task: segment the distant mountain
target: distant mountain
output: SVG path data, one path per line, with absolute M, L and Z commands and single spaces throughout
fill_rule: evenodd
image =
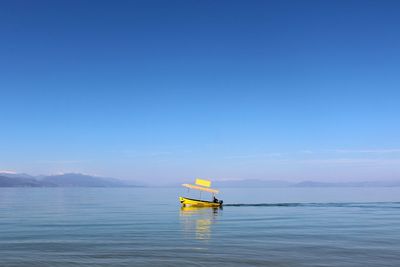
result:
M 306 181 L 301 181 L 303 182 L 296 183 L 291 186 L 296 187 L 344 187 L 344 184 L 340 183 L 334 183 L 324 182 Z
M 25 173 L 21 173 L 7 172 L 0 172 L 0 176 L 12 178 L 20 178 L 35 179 L 35 176 L 30 175 Z
M 34 176 L 27 174 L 21 174 L 6 172 L 0 172 L 0 187 L 145 187 L 145 184 L 131 181 L 123 181 L 118 179 L 101 177 L 77 173 L 69 173 L 57 175 L 43 176 Z M 265 180 L 249 179 L 247 180 L 235 180 L 215 181 L 212 183 L 212 187 L 219 188 L 268 188 L 291 187 L 375 187 L 400 187 L 400 180 L 386 181 L 372 181 L 350 182 L 320 182 L 312 181 L 292 182 L 276 180 Z M 181 187 L 180 183 L 174 183 L 172 184 L 161 185 L 161 187 Z
M 325 182 L 305 181 L 292 185 L 295 187 L 399 187 L 400 185 L 400 180 L 398 181 L 372 181 L 350 182 Z
M 218 188 L 242 188 L 261 187 L 287 187 L 292 185 L 292 183 L 286 181 L 274 180 L 265 180 L 249 179 L 247 180 L 235 180 L 217 181 L 213 182 L 213 186 L 217 187 Z
M 246 180 L 236 180 L 214 181 L 212 183 L 212 187 L 217 188 L 271 188 L 294 187 L 354 187 L 400 187 L 400 180 L 388 181 L 372 181 L 350 182 L 324 182 L 310 181 L 292 182 L 277 180 L 268 180 L 248 179 Z M 179 187 L 182 185 L 177 183 L 163 185 L 162 187 Z
M 321 182 L 311 181 L 291 182 L 276 180 L 260 180 L 250 179 L 248 180 L 235 180 L 217 181 L 213 182 L 213 186 L 217 188 L 230 188 L 228 187 L 237 188 L 265 188 L 288 187 L 400 187 L 400 180 L 394 181 L 372 181 L 350 182 Z
M 1 174 L 0 175 L 0 187 L 40 187 L 45 186 L 45 184 L 33 178 L 20 177 L 16 176 L 12 176 L 12 177 Z
M 68 173 L 66 174 L 47 176 L 41 179 L 41 181 L 53 184 L 59 187 L 123 187 L 128 185 L 123 182 L 116 179 L 106 178 L 87 175 L 76 173 Z
M 0 187 L 130 187 L 143 186 L 143 184 L 137 184 L 133 182 L 125 182 L 117 179 L 111 178 L 100 177 L 75 173 L 68 173 L 59 175 L 41 176 L 32 176 L 25 174 L 20 174 L 0 173 Z

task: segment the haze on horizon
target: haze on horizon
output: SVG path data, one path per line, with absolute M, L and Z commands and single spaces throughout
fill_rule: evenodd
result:
M 1 1 L 0 6 L 0 126 L 0 170 L 34 174 L 77 172 L 125 179 L 166 182 L 203 177 L 216 180 L 239 179 L 343 181 L 387 180 L 400 178 L 400 30 L 400 1 L 80 1 L 27 1 Z

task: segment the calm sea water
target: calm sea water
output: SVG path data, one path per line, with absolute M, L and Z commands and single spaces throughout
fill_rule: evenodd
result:
M 112 188 L 1 188 L 0 193 L 0 266 L 41 266 L 214 266 L 218 265 L 233 266 L 389 266 L 400 267 L 400 188 L 287 188 L 265 189 L 225 189 L 222 197 L 227 205 L 222 209 L 181 209 L 177 198 L 184 190 L 174 189 Z

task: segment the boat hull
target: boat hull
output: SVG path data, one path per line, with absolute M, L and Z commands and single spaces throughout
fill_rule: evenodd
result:
M 203 207 L 218 207 L 222 206 L 222 203 L 217 203 L 209 201 L 200 200 L 187 198 L 183 197 L 180 197 L 180 202 L 184 207 L 186 206 Z

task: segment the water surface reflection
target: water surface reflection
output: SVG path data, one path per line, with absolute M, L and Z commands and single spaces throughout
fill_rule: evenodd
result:
M 180 214 L 180 220 L 183 230 L 185 237 L 191 238 L 195 237 L 195 239 L 200 240 L 207 240 L 211 239 L 212 235 L 212 225 L 217 222 L 217 218 L 220 214 L 222 212 L 222 208 L 198 207 L 181 207 Z

